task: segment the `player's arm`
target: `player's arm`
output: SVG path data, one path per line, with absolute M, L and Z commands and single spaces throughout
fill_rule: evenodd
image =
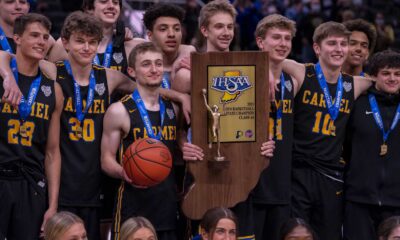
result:
M 110 176 L 115 178 L 122 179 L 128 182 L 132 182 L 127 176 L 121 165 L 117 161 L 116 157 L 117 155 L 117 151 L 119 147 L 121 138 L 128 133 L 130 126 L 130 119 L 128 113 L 124 107 L 121 102 L 116 102 L 110 106 L 106 112 L 104 119 L 103 126 L 103 130 L 101 146 L 101 166 L 103 171 Z
M 293 77 L 293 82 L 297 81 L 294 84 L 294 92 L 297 93 L 300 89 L 304 81 L 306 70 L 305 65 L 289 59 L 285 59 L 282 64 L 283 71 L 287 73 Z
M 129 58 L 130 53 L 134 47 L 140 43 L 142 43 L 146 41 L 147 40 L 145 40 L 141 38 L 134 38 L 132 39 L 124 42 L 124 45 L 126 56 Z
M 58 83 L 54 84 L 55 89 L 55 93 L 56 103 L 54 112 L 52 114 L 50 122 L 44 164 L 45 166 L 45 172 L 48 184 L 48 201 L 49 206 L 46 212 L 45 211 L 43 222 L 41 227 L 42 231 L 46 222 L 49 218 L 57 212 L 58 204 L 58 200 L 60 180 L 61 162 L 61 157 L 59 145 L 60 127 L 60 117 L 62 112 L 64 99 L 63 94 L 61 88 Z
M 131 79 L 125 75 L 118 71 L 111 69 L 106 69 L 107 79 L 111 79 L 108 83 L 110 94 L 115 90 L 119 90 L 127 93 L 131 93 L 137 88 L 135 82 Z M 181 109 L 188 123 L 190 122 L 190 105 L 191 103 L 190 96 L 187 94 L 180 93 L 176 91 L 167 89 L 160 88 L 160 94 L 165 97 L 181 104 Z
M 68 55 L 66 51 L 61 42 L 61 39 L 60 41 L 56 41 L 51 35 L 49 39 L 50 45 L 50 46 L 49 50 L 47 54 L 47 59 L 51 62 L 55 62 L 67 59 Z
M 180 68 L 175 74 L 174 71 L 171 74 L 171 80 L 172 78 L 171 84 L 171 88 L 179 92 L 190 94 L 191 90 L 191 71 L 188 69 L 184 68 Z M 175 67 L 177 66 L 173 66 L 173 69 L 177 68 Z M 180 64 L 178 63 L 174 63 L 174 65 L 176 64 Z
M 356 99 L 372 85 L 375 80 L 376 79 L 371 78 L 370 76 L 368 77 L 354 76 L 354 95 L 355 99 Z
M 3 79 L 3 83 L 4 93 L 1 100 L 10 104 L 15 107 L 17 107 L 19 103 L 22 96 L 22 94 L 17 84 L 11 69 L 10 67 L 10 63 L 12 56 L 12 55 L 7 52 L 3 51 L 0 51 L 0 75 Z

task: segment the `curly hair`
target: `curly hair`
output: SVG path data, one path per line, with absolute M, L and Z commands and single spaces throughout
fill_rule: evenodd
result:
M 369 43 L 369 51 L 372 52 L 375 46 L 377 37 L 377 32 L 375 26 L 368 22 L 362 19 L 353 19 L 355 20 L 350 20 L 343 23 L 348 30 L 352 32 L 354 31 L 358 31 L 363 33 L 367 36 Z
M 152 31 L 153 31 L 153 28 L 156 21 L 159 17 L 170 17 L 178 19 L 181 24 L 182 24 L 183 20 L 184 20 L 185 12 L 182 8 L 176 5 L 172 4 L 163 3 L 159 3 L 151 6 L 146 10 L 143 16 L 143 22 L 147 30 Z
M 378 52 L 371 57 L 369 63 L 369 74 L 373 76 L 377 76 L 378 72 L 382 69 L 386 67 L 389 68 L 400 68 L 400 53 L 392 50 L 383 50 L 385 51 Z
M 99 20 L 92 16 L 86 13 L 80 11 L 76 11 L 67 16 L 65 20 L 63 27 L 61 31 L 61 37 L 65 39 L 69 39 L 73 33 L 80 33 L 88 36 L 95 37 L 100 42 L 103 36 L 102 26 Z

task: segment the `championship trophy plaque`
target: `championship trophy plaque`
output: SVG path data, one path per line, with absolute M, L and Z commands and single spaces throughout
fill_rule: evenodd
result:
M 201 147 L 205 155 L 203 161 L 188 162 L 188 168 L 194 179 L 192 186 L 185 196 L 182 206 L 184 212 L 190 219 L 201 219 L 202 215 L 210 208 L 218 206 L 232 207 L 238 203 L 245 200 L 250 192 L 255 186 L 263 170 L 268 166 L 269 160 L 260 154 L 260 150 L 262 143 L 268 140 L 269 99 L 268 64 L 268 52 L 211 52 L 202 54 L 192 53 L 191 57 L 192 75 L 192 86 L 191 90 L 192 102 L 192 121 L 191 125 L 192 137 L 192 143 Z

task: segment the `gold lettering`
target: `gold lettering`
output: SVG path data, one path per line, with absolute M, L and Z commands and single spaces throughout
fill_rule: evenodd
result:
M 138 138 L 138 134 L 140 134 L 141 130 L 140 128 L 133 128 L 133 132 L 134 140 L 136 141 Z
M 11 107 L 8 103 L 4 103 L 2 111 L 2 113 L 11 113 Z
M 37 103 L 35 104 L 36 106 L 36 115 L 34 115 L 38 118 L 43 118 L 43 114 L 44 104 L 42 103 Z
M 310 106 L 311 105 L 317 106 L 318 104 L 318 93 L 314 93 L 310 102 Z
M 309 99 L 306 98 L 311 95 L 311 92 L 309 90 L 305 90 L 303 96 L 303 100 L 302 98 L 303 102 L 303 103 L 308 104 L 309 103 Z
M 73 106 L 73 102 L 71 97 L 69 97 L 65 106 L 64 111 L 69 112 L 74 112 Z

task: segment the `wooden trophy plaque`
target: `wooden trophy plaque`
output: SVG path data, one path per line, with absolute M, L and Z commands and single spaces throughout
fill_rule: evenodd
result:
M 203 161 L 188 162 L 188 168 L 193 176 L 194 180 L 182 203 L 182 208 L 187 217 L 194 219 L 201 219 L 204 213 L 210 208 L 219 206 L 232 207 L 238 203 L 246 200 L 250 192 L 256 185 L 262 171 L 269 165 L 269 160 L 260 154 L 260 150 L 262 143 L 268 140 L 268 122 L 270 105 L 269 101 L 268 62 L 268 52 L 212 52 L 201 54 L 192 52 L 191 59 L 192 73 L 191 71 L 192 116 L 191 120 L 192 142 L 202 148 L 205 155 Z

